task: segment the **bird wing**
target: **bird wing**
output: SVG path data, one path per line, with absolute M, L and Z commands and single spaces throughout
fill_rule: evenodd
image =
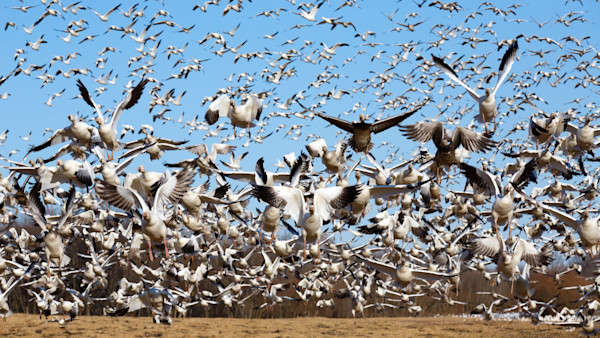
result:
M 427 142 L 433 138 L 435 146 L 438 147 L 442 145 L 442 140 L 444 127 L 442 122 L 436 122 L 419 122 L 415 124 L 401 127 L 401 130 L 403 130 L 405 136 L 412 140 L 423 143 Z
M 580 223 L 568 214 L 548 206 L 545 204 L 535 200 L 517 188 L 514 189 L 518 193 L 531 203 L 537 205 L 546 211 L 550 213 L 567 225 L 575 229 L 577 229 Z
M 501 61 L 499 69 L 499 77 L 498 81 L 492 91 L 491 95 L 494 96 L 502 83 L 508 75 L 516 58 L 516 56 L 518 49 L 518 44 L 516 39 L 508 49 L 504 55 Z
M 255 120 L 259 120 L 263 109 L 262 100 L 257 97 L 256 95 L 252 94 L 248 97 L 246 104 L 247 106 L 249 103 L 249 108 L 251 112 L 251 121 Z
M 300 189 L 283 186 L 271 186 L 255 185 L 252 192 L 254 196 L 262 200 L 275 207 L 283 210 L 293 218 L 296 224 L 300 224 L 304 216 L 305 210 L 305 203 L 303 194 Z
M 479 102 L 481 99 L 481 97 L 477 95 L 475 91 L 468 86 L 461 80 L 458 77 L 458 76 L 450 66 L 445 63 L 442 59 L 432 55 L 434 62 L 438 68 L 439 68 L 445 73 L 454 81 L 465 88 L 470 95 L 476 100 Z
M 71 131 L 69 127 L 56 130 L 53 135 L 49 137 L 46 141 L 41 144 L 37 146 L 33 146 L 28 152 L 37 152 L 51 146 L 62 143 L 74 138 L 74 136 Z
M 142 79 L 128 94 L 124 100 L 117 106 L 111 120 L 111 127 L 116 130 L 117 124 L 120 117 L 123 111 L 129 109 L 137 104 L 143 93 L 145 85 L 148 83 L 148 79 Z
M 493 257 L 497 256 L 500 252 L 504 250 L 504 243 L 500 237 L 494 236 L 489 236 L 491 237 L 479 238 L 473 241 L 471 245 L 471 250 L 474 255 L 483 255 L 489 257 Z
M 42 229 L 46 229 L 47 225 L 47 221 L 45 217 L 46 210 L 44 205 L 41 200 L 40 191 L 41 187 L 41 183 L 36 183 L 27 196 L 28 204 L 33 218 L 36 222 Z
M 95 103 L 87 88 L 85 86 L 79 78 L 77 81 L 77 86 L 82 97 L 85 102 L 91 107 L 95 110 L 102 123 L 104 123 L 104 118 L 99 106 Z
M 257 162 L 255 166 L 255 171 L 254 180 L 255 184 L 266 185 L 268 181 L 268 175 L 264 168 L 264 159 L 262 156 Z
M 538 137 L 544 133 L 548 133 L 548 130 L 538 124 L 536 120 L 535 121 L 532 115 L 529 120 L 529 127 L 530 133 L 536 137 Z
M 354 132 L 354 125 L 351 123 L 347 121 L 337 118 L 330 116 L 329 116 L 316 112 L 315 115 L 320 117 L 325 120 L 337 127 L 347 132 L 352 133 Z
M 547 245 L 543 247 L 541 251 L 537 249 L 534 245 L 520 238 L 517 243 L 514 252 L 514 256 L 516 261 L 524 260 L 528 264 L 532 266 L 537 267 L 544 265 L 548 265 L 551 261 L 553 252 L 551 247 Z
M 238 147 L 233 145 L 227 144 L 217 143 L 213 143 L 211 147 L 211 154 L 226 154 L 230 153 Z
M 409 184 L 407 185 L 381 185 L 370 187 L 363 187 L 363 189 L 369 189 L 371 199 L 383 198 L 386 197 L 400 194 L 410 192 L 417 188 L 421 184 Z
M 500 190 L 498 186 L 494 177 L 489 172 L 473 166 L 463 162 L 459 164 L 459 166 L 462 172 L 467 178 L 471 182 L 484 189 L 488 191 L 489 195 L 494 196 L 500 195 Z
M 131 188 L 123 186 L 117 186 L 99 181 L 95 185 L 96 194 L 113 206 L 127 211 L 132 209 L 134 207 L 141 208 L 145 211 L 149 210 L 149 208 L 141 196 Z
M 154 202 L 154 209 L 158 206 L 159 201 L 162 199 L 166 199 L 172 203 L 178 203 L 186 192 L 190 190 L 190 187 L 193 181 L 194 172 L 190 170 L 186 169 L 181 169 L 175 176 L 169 175 L 168 179 L 160 185 L 157 191 L 156 196 Z
M 228 116 L 233 109 L 231 100 L 226 95 L 222 95 L 219 97 L 210 104 L 205 116 L 206 121 L 211 125 L 217 122 L 220 117 L 224 117 Z
M 431 280 L 436 280 L 442 278 L 449 278 L 454 277 L 458 275 L 458 273 L 447 273 L 443 272 L 426 270 L 416 269 L 411 269 L 412 271 L 413 276 L 417 278 Z
M 312 157 L 319 157 L 323 156 L 323 147 L 327 147 L 327 143 L 326 143 L 325 139 L 321 138 L 308 144 L 305 146 L 307 150 Z
M 395 267 L 391 265 L 380 262 L 379 261 L 364 257 L 360 255 L 355 255 L 353 256 L 358 258 L 365 263 L 375 269 L 379 271 L 387 274 L 395 278 L 396 274 L 396 267 Z
M 411 116 L 419 110 L 424 106 L 426 102 L 424 102 L 413 109 L 407 112 L 380 120 L 373 123 L 370 128 L 371 132 L 376 134 L 385 130 L 400 123 L 404 120 Z
M 567 163 L 560 157 L 553 155 L 552 155 L 549 162 L 549 166 L 554 169 L 558 171 L 561 175 L 567 179 L 571 179 L 573 177 L 574 171 L 570 169 Z
M 313 200 L 315 213 L 324 221 L 330 220 L 335 209 L 340 209 L 344 208 L 355 200 L 361 190 L 360 186 L 355 185 L 351 186 L 342 187 L 340 186 L 318 189 L 315 191 Z
M 538 158 L 533 158 L 524 165 L 524 166 L 519 169 L 519 171 L 512 176 L 508 184 L 513 184 L 521 188 L 527 186 L 530 181 L 533 181 L 537 183 L 537 172 Z
M 95 175 L 94 170 L 90 163 L 86 161 L 85 160 L 82 164 L 81 168 L 75 173 L 76 178 L 87 187 L 93 185 L 94 177 Z
M 62 214 L 60 219 L 56 227 L 58 229 L 62 228 L 62 227 L 70 216 L 73 211 L 78 204 L 78 203 L 81 198 L 81 197 L 78 198 L 76 202 L 75 197 L 75 188 L 72 186 L 69 192 L 64 213 Z
M 453 149 L 457 148 L 459 144 L 462 144 L 465 149 L 471 152 L 478 152 L 489 151 L 494 147 L 496 143 L 488 137 L 482 134 L 476 133 L 477 132 L 458 126 L 455 130 L 453 134 L 452 141 L 451 145 Z

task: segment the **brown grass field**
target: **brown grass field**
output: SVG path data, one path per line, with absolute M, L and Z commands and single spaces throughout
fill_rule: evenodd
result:
M 287 319 L 239 319 L 217 318 L 180 318 L 174 319 L 173 325 L 169 327 L 152 323 L 152 319 L 148 317 L 123 317 L 117 318 L 94 316 L 81 316 L 62 328 L 57 322 L 46 322 L 37 315 L 14 314 L 0 325 L 0 337 L 62 337 L 66 336 L 87 337 L 158 337 L 162 336 L 175 337 L 246 337 L 250 336 L 267 337 L 363 336 L 375 337 L 390 336 L 408 336 L 412 337 L 423 336 L 470 337 L 476 336 L 495 337 L 546 337 L 574 336 L 574 332 L 568 332 L 561 328 L 548 325 L 534 326 L 526 321 L 506 321 L 500 320 L 488 322 L 479 319 L 450 317 L 398 318 L 336 319 L 320 317 Z

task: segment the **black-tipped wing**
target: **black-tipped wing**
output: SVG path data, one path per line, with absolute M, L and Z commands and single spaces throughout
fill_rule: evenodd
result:
M 40 193 L 41 185 L 38 181 L 31 190 L 27 196 L 28 204 L 33 218 L 36 222 L 42 229 L 46 229 L 47 219 L 46 221 L 45 214 L 46 210 L 44 204 L 42 203 Z
M 480 98 L 474 90 L 468 86 L 461 80 L 460 80 L 458 76 L 450 66 L 445 63 L 442 59 L 433 55 L 432 55 L 434 63 L 435 63 L 438 68 L 439 68 L 445 73 L 454 81 L 466 89 L 469 94 L 476 100 L 479 102 Z
M 257 180 L 256 179 L 256 183 L 260 185 L 264 185 L 267 183 L 268 177 L 267 173 L 264 168 L 264 159 L 261 157 L 257 162 L 255 168 L 256 177 L 260 179 L 261 183 Z
M 95 109 L 96 109 L 96 105 L 91 96 L 88 90 L 85 85 L 84 85 L 80 79 L 78 79 L 77 82 L 77 86 L 80 93 L 84 101 L 91 107 Z
M 516 38 L 515 40 L 508 49 L 504 55 L 501 61 L 499 68 L 499 78 L 497 83 L 494 87 L 491 94 L 493 97 L 502 83 L 508 75 L 516 58 L 517 53 L 518 49 L 518 44 Z

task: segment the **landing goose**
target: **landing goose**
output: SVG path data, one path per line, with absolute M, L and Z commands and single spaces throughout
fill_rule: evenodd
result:
M 456 150 L 462 145 L 467 151 L 474 152 L 484 152 L 490 150 L 497 144 L 487 136 L 459 126 L 452 132 L 445 128 L 443 122 L 437 121 L 432 122 L 420 122 L 412 125 L 408 125 L 400 128 L 409 139 L 424 143 L 432 139 L 437 151 L 431 163 L 435 165 L 435 173 L 439 184 L 440 178 L 440 169 L 444 166 L 449 166 L 463 162 L 461 158 L 457 156 Z
M 253 194 L 260 199 L 275 207 L 283 210 L 286 214 L 290 215 L 298 227 L 301 227 L 304 241 L 304 253 L 306 258 L 306 241 L 315 241 L 320 242 L 321 230 L 323 223 L 331 219 L 334 210 L 343 208 L 354 201 L 356 197 L 360 192 L 361 188 L 357 186 L 319 188 L 314 191 L 311 205 L 309 205 L 305 200 L 303 191 L 299 188 L 286 186 L 273 186 L 255 185 L 253 189 Z
M 540 207 L 545 211 L 551 214 L 566 225 L 574 229 L 578 232 L 582 243 L 591 255 L 593 255 L 592 248 L 598 248 L 598 244 L 600 243 L 600 232 L 599 217 L 592 218 L 587 210 L 582 212 L 582 218 L 578 220 L 567 213 L 548 206 L 544 203 L 538 201 L 532 198 L 520 190 L 516 189 L 517 192 L 524 198 L 531 203 Z
M 315 115 L 327 121 L 333 125 L 353 135 L 349 141 L 351 148 L 357 152 L 362 152 L 367 153 L 371 151 L 374 145 L 371 142 L 371 133 L 377 134 L 399 124 L 407 118 L 411 116 L 424 106 L 428 100 L 407 112 L 371 123 L 366 123 L 367 116 L 363 114 L 359 115 L 360 121 L 358 122 L 351 122 L 316 112 Z
M 110 204 L 124 210 L 134 210 L 141 209 L 141 222 L 143 232 L 148 242 L 150 260 L 154 259 L 151 247 L 151 242 L 163 242 L 165 247 L 165 255 L 169 257 L 167 242 L 167 228 L 164 222 L 166 220 L 165 207 L 167 202 L 174 203 L 178 203 L 182 197 L 190 188 L 193 173 L 187 170 L 183 170 L 174 175 L 168 174 L 165 180 L 158 188 L 151 207 L 146 202 L 134 189 L 124 186 L 117 186 L 101 182 L 98 182 L 95 187 L 96 193 Z
M 123 111 L 131 108 L 138 102 L 144 90 L 145 85 L 148 83 L 148 79 L 142 79 L 128 94 L 118 105 L 115 110 L 110 121 L 105 120 L 100 107 L 96 104 L 85 85 L 78 78 L 77 85 L 81 96 L 86 103 L 95 110 L 98 116 L 95 119 L 99 126 L 98 131 L 101 139 L 107 149 L 110 149 L 111 153 L 108 159 L 112 159 L 112 152 L 120 146 L 117 136 L 117 123 Z
M 244 93 L 243 98 L 247 101 L 242 105 L 236 105 L 234 101 L 224 94 L 220 96 L 210 104 L 205 116 L 206 121 L 210 125 L 215 124 L 220 117 L 229 117 L 234 128 L 234 136 L 236 135 L 235 131 L 235 127 L 248 128 L 255 126 L 254 121 L 259 120 L 263 108 L 262 101 L 257 95 Z
M 470 249 L 474 255 L 482 255 L 494 258 L 498 271 L 508 278 L 514 280 L 520 273 L 518 266 L 522 260 L 531 266 L 535 267 L 546 266 L 552 261 L 553 250 L 551 245 L 546 245 L 542 248 L 538 249 L 532 244 L 518 237 L 509 251 L 507 246 L 501 236 L 490 236 L 492 237 L 479 238 L 473 241 Z
M 453 69 L 440 58 L 432 55 L 435 65 L 448 75 L 448 77 L 466 89 L 470 96 L 474 98 L 479 103 L 479 115 L 476 116 L 476 119 L 484 124 L 486 133 L 489 133 L 487 123 L 494 122 L 494 131 L 496 130 L 497 126 L 495 119 L 498 113 L 496 103 L 495 96 L 500 86 L 508 75 L 517 56 L 518 46 L 517 40 L 515 40 L 505 53 L 500 64 L 498 72 L 498 80 L 495 86 L 491 89 L 487 88 L 484 95 L 481 96 L 477 95 L 476 91 L 467 85 L 460 79 Z

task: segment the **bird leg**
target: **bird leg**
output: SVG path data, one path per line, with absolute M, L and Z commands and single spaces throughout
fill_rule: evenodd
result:
M 306 244 L 306 237 L 304 237 L 304 250 L 303 248 L 304 254 L 304 259 L 305 261 L 307 257 Z
M 153 261 L 154 257 L 153 257 L 151 245 L 151 241 L 148 241 L 149 253 L 150 262 L 151 261 Z
M 497 221 L 496 217 L 493 217 L 493 221 L 494 229 L 498 238 L 500 238 L 500 237 Z
M 320 244 L 320 240 L 321 239 L 317 240 L 317 244 L 318 256 L 318 260 L 320 264 L 321 261 L 321 255 Z

